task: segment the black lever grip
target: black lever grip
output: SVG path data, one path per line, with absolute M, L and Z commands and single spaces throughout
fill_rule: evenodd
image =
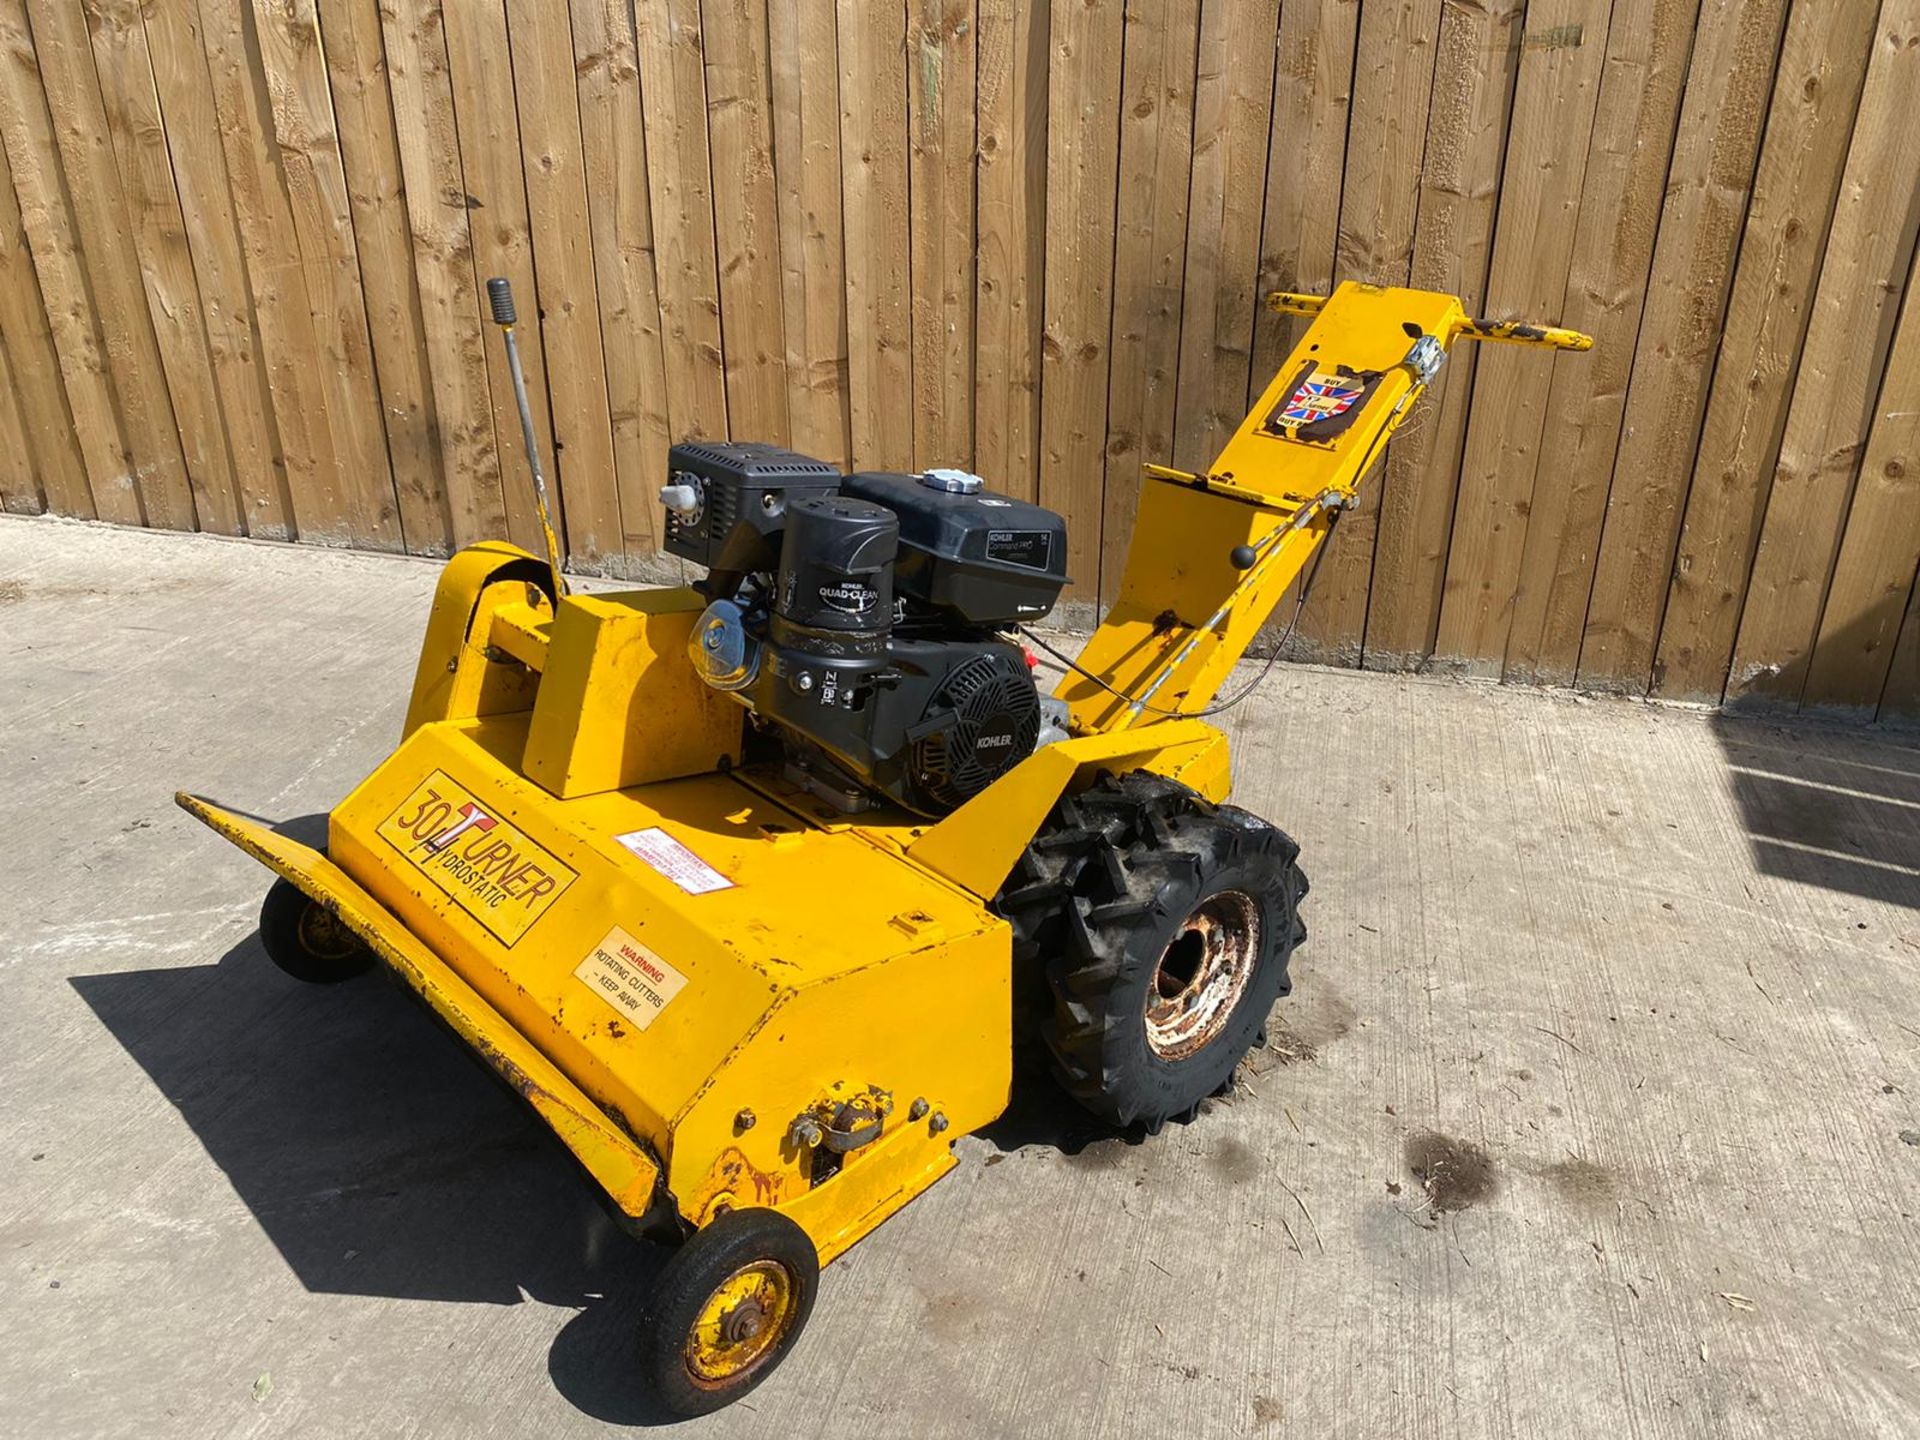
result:
M 506 277 L 494 277 L 485 282 L 493 319 L 496 324 L 504 327 L 516 324 L 517 314 L 510 283 Z
M 1236 570 L 1243 571 L 1250 569 L 1256 561 L 1257 553 L 1253 546 L 1243 544 L 1233 548 L 1229 555 L 1229 562 Z

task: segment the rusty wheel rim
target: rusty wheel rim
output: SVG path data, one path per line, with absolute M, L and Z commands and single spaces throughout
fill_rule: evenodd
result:
M 1219 1036 L 1245 993 L 1260 948 L 1260 911 L 1252 897 L 1241 891 L 1224 891 L 1206 898 L 1188 916 L 1162 954 L 1148 988 L 1145 1017 L 1148 1046 L 1162 1060 L 1181 1060 L 1203 1049 Z
M 309 902 L 300 915 L 297 926 L 298 942 L 309 954 L 324 960 L 343 960 L 354 954 L 358 947 L 358 939 L 330 909 L 316 902 Z
M 744 1379 L 778 1350 L 791 1331 L 799 1309 L 799 1288 L 785 1266 L 774 1260 L 758 1260 L 738 1268 L 709 1295 L 684 1343 L 684 1361 L 694 1382 L 707 1388 L 719 1388 Z

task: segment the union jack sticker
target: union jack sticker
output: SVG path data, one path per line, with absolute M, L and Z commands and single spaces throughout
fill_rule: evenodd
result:
M 1356 381 L 1315 372 L 1300 385 L 1286 404 L 1279 418 L 1282 425 L 1290 427 L 1311 424 L 1335 418 L 1347 412 L 1364 392 L 1364 385 Z

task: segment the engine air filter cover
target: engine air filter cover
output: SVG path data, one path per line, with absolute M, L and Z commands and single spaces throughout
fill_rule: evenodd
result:
M 970 493 L 933 488 L 916 476 L 861 472 L 846 478 L 842 493 L 880 504 L 898 514 L 900 554 L 894 580 L 897 592 L 934 608 L 951 621 L 982 627 L 1034 621 L 1049 613 L 1066 581 L 1067 535 L 1062 517 L 1042 507 L 985 489 Z

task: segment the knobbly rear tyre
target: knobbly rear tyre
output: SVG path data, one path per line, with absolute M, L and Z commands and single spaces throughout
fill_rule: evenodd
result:
M 1212 805 L 1190 789 L 1161 776 L 1101 776 L 1088 790 L 1063 799 L 1020 861 L 997 903 L 1014 926 L 1016 972 L 1024 970 L 1034 1023 L 1056 1078 L 1080 1105 L 1112 1125 L 1156 1130 L 1168 1120 L 1190 1120 L 1204 1099 L 1224 1089 L 1241 1057 L 1263 1039 L 1272 1004 L 1290 991 L 1289 961 L 1305 934 L 1297 909 L 1309 886 L 1297 863 L 1298 847 L 1283 831 L 1237 807 Z

